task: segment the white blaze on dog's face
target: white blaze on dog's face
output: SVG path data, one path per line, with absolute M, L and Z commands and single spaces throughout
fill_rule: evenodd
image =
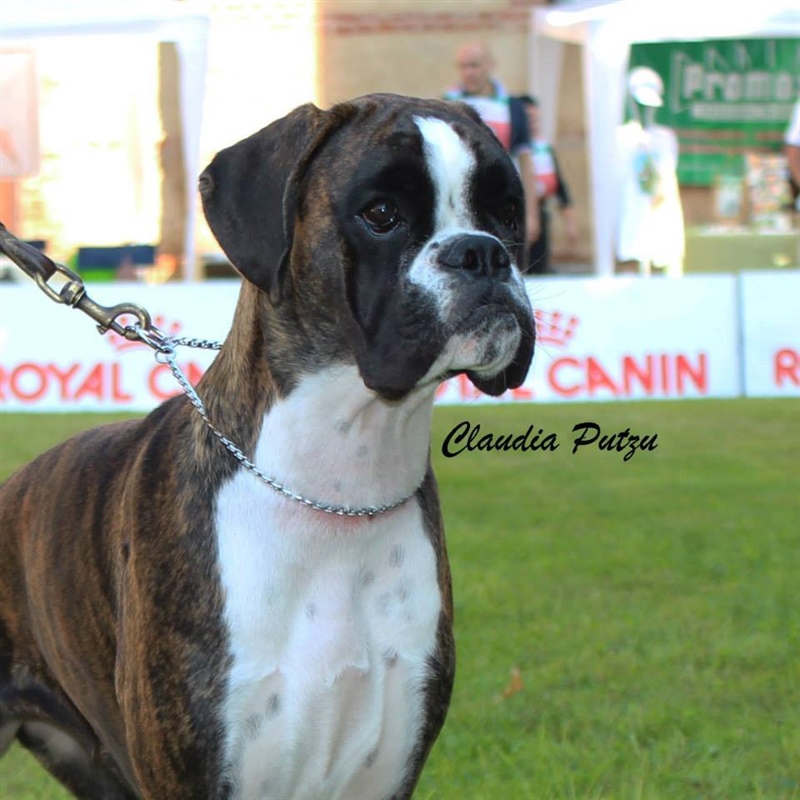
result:
M 435 218 L 436 230 L 469 231 L 474 230 L 475 222 L 467 205 L 469 180 L 475 169 L 475 157 L 450 124 L 440 119 L 428 117 L 415 117 L 414 121 L 423 137 L 423 149 L 428 170 L 433 182 L 436 193 Z

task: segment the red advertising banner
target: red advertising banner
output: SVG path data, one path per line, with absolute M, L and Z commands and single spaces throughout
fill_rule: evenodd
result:
M 553 278 L 527 282 L 536 317 L 538 340 L 532 368 L 524 385 L 496 399 L 480 394 L 463 375 L 444 383 L 437 392 L 438 403 L 570 402 L 727 397 L 743 394 L 800 396 L 800 272 L 773 274 L 687 276 L 683 278 Z M 147 411 L 180 390 L 166 365 L 157 363 L 150 348 L 109 333 L 100 337 L 88 317 L 49 302 L 33 284 L 0 285 L 0 409 L 8 411 Z M 109 305 L 124 301 L 138 303 L 150 311 L 158 328 L 175 335 L 223 341 L 229 329 L 239 288 L 235 280 L 194 285 L 147 286 L 136 284 L 100 284 L 90 287 L 94 300 Z M 178 361 L 191 382 L 196 384 L 216 354 L 212 351 L 180 348 Z

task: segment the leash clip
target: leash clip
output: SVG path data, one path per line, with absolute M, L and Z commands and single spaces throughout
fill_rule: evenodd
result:
M 98 332 L 105 334 L 109 329 L 131 341 L 143 339 L 142 331 L 150 331 L 152 327 L 150 315 L 145 309 L 136 304 L 124 302 L 108 307 L 102 305 L 91 299 L 82 287 L 81 291 L 74 302 L 69 304 L 85 313 L 97 323 Z M 130 315 L 136 317 L 136 323 L 132 325 L 124 324 L 118 321 L 123 315 Z
M 0 252 L 4 254 L 30 277 L 49 299 L 57 303 L 81 310 L 95 321 L 101 334 L 111 330 L 129 340 L 142 339 L 141 330 L 150 331 L 152 327 L 150 316 L 146 310 L 136 304 L 123 303 L 108 307 L 97 303 L 86 293 L 85 284 L 79 275 L 67 266 L 54 262 L 43 253 L 10 233 L 0 221 Z M 124 315 L 133 315 L 137 321 L 137 325 L 125 325 L 117 320 Z M 48 282 L 57 274 L 66 279 L 64 284 L 58 289 Z
M 54 271 L 68 279 L 57 292 L 40 272 L 35 275 L 35 283 L 53 301 L 80 310 L 96 322 L 99 332 L 104 335 L 109 329 L 131 341 L 142 339 L 141 330 L 149 331 L 152 326 L 150 315 L 144 308 L 133 303 L 124 302 L 111 306 L 104 306 L 98 303 L 87 294 L 84 283 L 80 276 L 68 267 L 53 262 Z M 135 325 L 122 324 L 118 319 L 126 315 L 134 316 L 137 321 Z

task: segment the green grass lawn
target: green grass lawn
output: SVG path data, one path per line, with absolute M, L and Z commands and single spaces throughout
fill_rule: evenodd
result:
M 454 583 L 459 667 L 451 712 L 415 795 L 416 800 L 544 800 L 565 798 L 619 800 L 787 800 L 800 797 L 800 402 L 789 400 L 730 400 L 581 405 L 437 408 L 432 444 L 449 538 Z M 0 474 L 4 475 L 53 442 L 107 417 L 1 415 L 0 420 Z M 530 424 L 557 435 L 560 445 L 555 452 L 473 452 L 446 459 L 441 454 L 442 439 L 461 419 L 480 424 L 484 433 L 523 433 Z M 0 796 L 5 800 L 54 800 L 66 797 L 18 747 L 0 763 Z M 621 454 L 586 448 L 571 454 L 572 426 L 583 421 L 595 421 L 606 434 L 629 428 L 634 434 L 657 434 L 657 448 L 624 461 Z

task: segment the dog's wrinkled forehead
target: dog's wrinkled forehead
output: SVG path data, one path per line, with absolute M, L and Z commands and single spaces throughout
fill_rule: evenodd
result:
M 468 206 L 468 194 L 469 182 L 475 170 L 476 156 L 465 139 L 460 136 L 453 125 L 439 118 L 415 116 L 414 121 L 423 139 L 423 151 L 426 163 L 436 193 L 435 224 L 437 229 L 450 228 L 468 228 L 474 225 Z

